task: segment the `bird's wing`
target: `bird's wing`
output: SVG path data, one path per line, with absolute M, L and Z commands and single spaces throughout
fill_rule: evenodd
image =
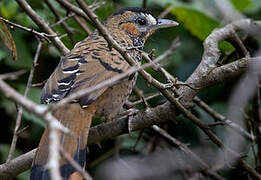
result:
M 41 103 L 50 103 L 58 101 L 69 95 L 78 91 L 82 89 L 86 89 L 89 87 L 94 86 L 102 82 L 127 70 L 129 66 L 127 62 L 123 58 L 115 49 L 110 49 L 107 43 L 102 36 L 91 36 L 88 38 L 78 43 L 71 52 L 62 58 L 59 64 L 51 76 L 46 83 L 44 87 L 42 92 Z M 90 93 L 74 101 L 79 101 L 82 107 L 86 107 L 90 104 L 105 91 L 108 87 L 105 87 Z

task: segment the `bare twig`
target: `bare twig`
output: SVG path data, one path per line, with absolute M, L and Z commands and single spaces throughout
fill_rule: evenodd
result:
M 257 151 L 256 162 L 257 166 L 260 166 L 261 164 L 261 144 L 260 140 L 261 134 L 260 128 L 261 126 L 261 122 L 260 105 L 260 91 L 258 87 L 256 94 L 253 99 L 252 107 L 254 122 L 252 122 L 254 125 L 254 132 L 255 132 L 257 137 L 258 137 L 255 142 L 256 142 L 258 147 Z
M 11 160 L 9 163 L 1 164 L 0 167 L 0 171 L 1 171 L 0 175 L 0 179 L 6 179 L 11 178 L 22 172 L 23 172 L 31 168 L 32 163 L 32 159 L 33 159 L 36 153 L 37 149 L 35 149 L 22 155 L 16 158 Z
M 72 30 L 65 21 L 61 21 L 61 24 L 63 28 L 64 28 L 68 35 L 68 36 L 73 44 L 75 44 L 75 40 L 73 36 L 73 32 Z M 45 0 L 45 1 L 47 5 L 50 9 L 51 11 L 54 15 L 58 22 L 59 21 L 62 19 L 53 5 L 49 0 Z
M 84 178 L 84 179 L 88 180 L 92 180 L 92 177 L 85 171 L 84 170 L 77 162 L 73 159 L 72 158 L 63 148 L 60 148 L 61 155 L 77 170 Z
M 70 18 L 75 16 L 77 14 L 73 13 L 69 13 L 66 17 L 61 18 L 61 19 L 50 26 L 51 27 L 55 27 L 59 25 L 64 22 Z
M 82 18 L 78 16 L 74 16 L 74 18 L 77 22 L 84 30 L 87 34 L 91 34 L 93 32 L 91 30 L 85 22 L 86 21 Z
M 26 73 L 26 70 L 21 70 L 19 71 L 13 72 L 2 74 L 0 74 L 0 79 L 5 80 L 14 80 L 18 78 L 20 76 Z
M 181 150 L 197 163 L 198 163 L 203 174 L 214 179 L 219 180 L 223 180 L 225 179 L 216 173 L 210 170 L 210 167 L 202 160 L 192 151 L 184 144 L 175 138 L 170 135 L 163 129 L 156 125 L 154 125 L 153 124 L 152 129 L 157 132 L 162 136 L 167 139 L 172 143 L 179 147 L 180 151 Z
M 44 30 L 46 32 L 44 33 L 50 34 L 49 38 L 62 54 L 65 54 L 69 52 L 69 51 L 62 42 L 57 36 L 57 35 L 49 26 L 40 16 L 36 13 L 26 1 L 27 0 L 16 0 L 16 1 L 19 5 L 30 17 L 38 26 L 39 28 Z
M 169 7 L 162 12 L 160 14 L 158 17 L 160 19 L 164 18 L 174 7 L 175 6 L 171 5 Z
M 82 9 L 76 6 L 75 6 L 68 1 L 66 0 L 57 0 L 61 5 L 70 11 L 73 12 L 77 15 L 84 18 L 89 24 L 90 22 L 90 21 L 88 17 L 83 11 Z
M 50 168 L 51 173 L 50 173 L 52 178 L 55 179 L 60 179 L 59 172 L 59 148 L 59 141 L 58 130 L 67 133 L 69 132 L 69 130 L 59 123 L 56 118 L 52 116 L 50 112 L 46 112 L 46 106 L 36 104 L 30 100 L 24 97 L 18 93 L 12 88 L 5 83 L 1 78 L 0 80 L 0 91 L 7 97 L 11 99 L 18 104 L 30 112 L 34 113 L 36 115 L 47 122 L 50 128 L 50 150 L 50 155 L 48 163 L 48 167 Z
M 208 36 L 204 42 L 204 53 L 202 59 L 200 63 L 196 69 L 186 81 L 185 84 L 196 85 L 201 88 L 197 90 L 196 90 L 183 86 L 179 89 L 180 94 L 182 94 L 181 101 L 188 101 L 192 100 L 195 95 L 201 90 L 207 87 L 208 86 L 205 86 L 206 79 L 208 82 L 208 75 L 217 68 L 217 63 L 219 59 L 221 54 L 218 45 L 221 41 L 225 40 L 231 37 L 234 32 L 240 30 L 246 30 L 252 26 L 255 23 L 248 19 L 244 19 L 242 20 L 236 21 L 232 23 L 225 26 L 226 27 L 216 29 Z
M 228 39 L 229 43 L 230 41 L 233 46 L 234 46 L 241 56 L 242 57 L 244 57 L 249 56 L 249 52 L 248 51 L 239 37 L 235 31 L 234 33 L 232 33 L 230 38 Z
M 19 130 L 21 124 L 21 120 L 23 111 L 23 108 L 20 106 L 18 106 L 18 112 L 16 120 L 16 124 L 15 126 L 14 133 L 12 141 L 11 146 L 7 160 L 8 163 L 13 157 L 16 146 L 16 144 L 18 137 L 17 133 Z M 35 67 L 37 63 L 40 53 L 41 48 L 42 46 L 42 42 L 40 41 L 39 40 L 38 45 L 33 62 L 31 68 L 27 83 L 26 88 L 24 93 L 24 97 L 28 97 L 27 96 L 31 87 L 32 82 L 35 69 Z
M 256 138 L 254 137 L 242 128 L 242 127 L 228 119 L 224 116 L 218 113 L 209 106 L 198 97 L 195 97 L 193 100 L 202 108 L 213 117 L 220 122 L 227 125 L 240 134 L 245 137 L 249 139 L 254 142 L 255 142 Z
M 55 124 L 51 123 L 50 122 L 49 128 L 50 126 L 49 137 L 49 141 L 50 143 L 48 149 L 49 147 L 48 160 L 46 166 L 49 170 L 51 179 L 54 180 L 62 180 L 61 176 L 60 175 L 60 169 L 59 165 L 60 155 L 59 151 L 60 145 L 60 134 L 57 128 L 53 126 Z
M 136 102 L 131 102 L 129 101 L 125 103 L 125 104 L 127 108 L 131 108 L 143 102 L 143 100 L 139 99 L 141 100 L 134 101 Z M 162 95 L 161 93 L 157 93 L 146 97 L 144 97 L 144 100 L 148 101 L 149 100 Z
M 1 20 L 10 25 L 18 28 L 33 34 L 40 38 L 47 40 L 47 42 L 50 42 L 50 39 L 48 38 L 53 37 L 57 35 L 52 35 L 41 32 L 39 32 L 31 28 L 26 27 L 19 24 L 14 23 L 8 20 L 3 18 L 4 17 L 0 17 Z

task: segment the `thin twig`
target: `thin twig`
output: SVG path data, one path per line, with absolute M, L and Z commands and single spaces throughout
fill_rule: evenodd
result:
M 61 146 L 60 149 L 61 154 L 68 162 L 69 163 L 87 180 L 92 180 L 92 177 L 85 171 L 84 171 L 83 167 L 82 167 L 73 159 L 72 158 Z
M 218 113 L 209 106 L 198 97 L 196 97 L 193 99 L 196 104 L 203 109 L 209 114 L 217 120 L 222 123 L 227 125 L 231 128 L 237 132 L 241 135 L 249 139 L 254 142 L 255 142 L 256 138 L 250 134 L 237 124 L 228 119 L 224 116 Z
M 164 18 L 174 7 L 174 5 L 170 5 L 169 7 L 162 12 L 160 14 L 158 17 L 160 19 Z
M 241 57 L 245 57 L 249 55 L 249 52 L 248 51 L 239 37 L 235 31 L 234 33 L 232 33 L 230 38 L 228 39 L 229 43 L 230 41 L 233 46 L 234 46 L 241 56 Z
M 26 27 L 19 24 L 14 23 L 8 20 L 3 18 L 4 17 L 0 17 L 1 20 L 10 25 L 18 28 L 33 34 L 40 38 L 44 39 L 48 42 L 50 42 L 50 38 L 49 40 L 50 37 L 55 37 L 56 35 L 47 34 L 42 32 L 39 32 L 31 28 Z
M 256 94 L 253 99 L 252 106 L 253 116 L 254 122 L 250 122 L 253 124 L 254 133 L 255 132 L 257 137 L 255 142 L 257 143 L 257 158 L 255 159 L 257 163 L 257 166 L 261 165 L 261 138 L 260 140 L 261 134 L 260 128 L 261 126 L 261 122 L 260 105 L 260 91 L 258 87 Z
M 62 180 L 60 173 L 60 164 L 59 166 L 60 155 L 59 151 L 60 145 L 60 133 L 53 125 L 55 124 L 51 123 L 50 122 L 49 128 L 50 126 L 49 137 L 49 141 L 50 143 L 48 147 L 49 149 L 49 154 L 46 166 L 49 170 L 51 179 L 54 180 Z
M 0 74 L 0 79 L 5 80 L 14 80 L 18 78 L 20 76 L 26 73 L 26 70 L 21 70 L 19 71 L 13 72 L 2 74 Z
M 73 4 L 66 0 L 57 0 L 57 2 L 58 2 L 66 9 L 70 11 L 75 13 L 77 15 L 84 18 L 88 23 L 91 23 L 89 18 L 88 17 L 83 11 L 82 9 L 78 7 L 73 5 Z
M 132 102 L 129 101 L 125 103 L 125 104 L 127 108 L 131 108 L 143 102 L 143 100 L 139 99 L 141 100 L 139 100 Z M 143 98 L 147 101 L 156 97 L 161 96 L 163 95 L 161 93 L 158 93 L 151 95 Z
M 69 13 L 68 15 L 62 18 L 58 21 L 51 25 L 50 27 L 55 27 L 59 25 L 64 22 L 70 18 L 75 16 L 77 14 L 73 13 Z
M 80 25 L 87 34 L 91 34 L 93 32 L 91 30 L 86 23 L 84 19 L 79 16 L 74 16 L 75 21 Z
M 15 127 L 12 141 L 11 146 L 8 157 L 6 162 L 8 163 L 13 157 L 16 146 L 16 144 L 18 137 L 17 132 L 19 131 L 21 123 L 21 121 L 23 110 L 22 106 L 18 106 L 18 112 L 16 120 L 16 124 Z M 42 46 L 42 42 L 39 40 L 38 39 L 38 44 L 36 52 L 34 58 L 31 68 L 27 83 L 24 94 L 24 97 L 28 97 L 27 96 L 31 87 L 32 82 L 34 74 L 35 68 L 36 65 L 39 57 Z
M 47 107 L 42 105 L 38 105 L 30 100 L 24 97 L 18 93 L 12 88 L 5 83 L 1 78 L 0 80 L 0 91 L 7 97 L 11 99 L 18 104 L 30 112 L 31 112 L 47 122 L 50 128 L 50 147 L 49 145 L 50 151 L 50 155 L 48 163 L 48 167 L 50 168 L 51 173 L 50 173 L 52 178 L 55 179 L 59 179 L 59 150 L 58 152 L 59 144 L 59 139 L 58 132 L 61 131 L 67 133 L 70 131 L 60 123 L 59 122 L 55 117 L 53 117 L 51 113 L 45 113 Z
M 65 30 L 68 35 L 68 36 L 73 44 L 75 44 L 75 40 L 73 36 L 73 34 L 74 34 L 72 30 L 65 21 L 61 21 L 61 24 L 62 26 Z M 51 0 L 45 0 L 45 2 L 50 9 L 51 11 L 54 15 L 58 22 L 59 21 L 62 19 L 53 5 L 50 1 Z
M 165 138 L 169 140 L 172 143 L 179 147 L 179 149 L 189 156 L 192 159 L 197 163 L 198 163 L 203 174 L 216 180 L 223 180 L 225 179 L 216 173 L 210 170 L 210 167 L 199 157 L 184 144 L 175 138 L 173 137 L 169 134 L 163 129 L 156 125 L 153 125 L 152 128 L 155 131 Z
M 49 36 L 50 39 L 57 48 L 62 54 L 65 54 L 69 52 L 69 50 L 62 42 L 57 36 L 57 35 L 49 26 L 40 16 L 36 13 L 26 1 L 27 0 L 16 0 L 16 1 L 19 5 L 26 13 L 28 15 L 29 15 L 32 20 L 37 24 L 39 28 L 44 30 L 44 32 L 52 36 Z

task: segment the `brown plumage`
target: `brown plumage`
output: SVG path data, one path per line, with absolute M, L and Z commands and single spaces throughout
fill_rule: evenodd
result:
M 105 39 L 95 31 L 84 40 L 76 44 L 70 53 L 61 58 L 61 61 L 45 85 L 42 93 L 41 102 L 46 104 L 56 102 L 71 94 L 76 92 L 82 89 L 86 89 L 123 72 L 129 68 L 129 64 L 124 59 L 115 49 L 111 49 Z M 70 129 L 71 134 L 61 134 L 61 138 L 60 142 L 63 149 L 69 153 L 73 159 L 79 163 L 84 169 L 86 157 L 86 147 L 88 134 L 91 123 L 92 117 L 96 114 L 104 115 L 107 120 L 111 120 L 115 117 L 122 106 L 129 96 L 136 81 L 137 73 L 127 78 L 121 80 L 121 82 L 110 87 L 105 87 L 98 90 L 78 99 L 62 108 L 56 110 L 53 114 L 63 125 Z M 159 20 L 143 9 L 137 8 L 127 8 L 119 11 L 108 18 L 104 23 L 107 28 L 113 37 L 119 44 L 127 49 L 129 53 L 135 61 L 141 62 L 141 50 L 146 40 L 157 28 L 168 27 L 177 25 L 176 22 L 168 20 Z M 34 160 L 31 175 L 31 179 L 50 179 L 48 171 L 44 167 L 46 163 L 48 155 L 48 137 L 49 129 L 47 127 L 41 139 L 37 154 Z M 65 159 L 61 159 L 60 164 L 60 168 L 61 174 L 64 179 L 78 179 L 82 177 L 76 171 Z

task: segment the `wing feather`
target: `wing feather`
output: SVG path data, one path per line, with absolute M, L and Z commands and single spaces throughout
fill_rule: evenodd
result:
M 82 89 L 86 89 L 92 86 L 94 86 L 110 78 L 126 71 L 129 67 L 128 63 L 124 61 L 121 55 L 114 49 L 109 49 L 106 42 L 103 37 L 99 36 L 97 37 L 91 36 L 76 45 L 74 49 L 68 54 L 66 56 L 62 57 L 60 62 L 55 70 L 46 83 L 44 87 L 42 92 L 41 103 L 52 103 L 60 100 L 71 94 L 76 92 Z M 100 89 L 85 96 L 75 100 L 79 102 L 82 107 L 86 107 L 94 101 L 103 93 L 105 92 L 108 87 L 105 87 Z M 104 48 L 96 48 L 101 46 Z

